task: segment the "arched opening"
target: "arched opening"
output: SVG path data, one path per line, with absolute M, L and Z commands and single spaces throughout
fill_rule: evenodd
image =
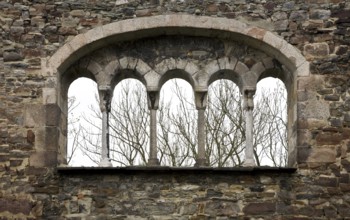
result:
M 99 107 L 99 97 L 96 82 L 88 78 L 82 77 L 73 81 L 70 85 L 68 91 L 68 103 L 67 144 L 67 164 L 70 166 L 97 166 L 100 159 L 101 135 L 101 113 Z
M 253 143 L 255 160 L 258 166 L 265 166 L 263 165 L 278 167 L 283 167 L 287 165 L 288 161 L 288 144 L 287 131 L 288 127 L 287 114 L 287 91 L 283 82 L 277 78 L 268 77 L 259 81 L 254 99 L 254 111 L 253 115 L 254 129 L 254 139 Z
M 177 79 L 171 79 L 165 82 L 162 87 L 160 93 L 160 99 L 159 108 L 157 113 L 158 123 L 158 157 L 161 165 L 172 166 L 194 166 L 197 153 L 197 111 L 194 102 L 193 87 L 185 80 L 176 78 Z
M 210 166 L 219 167 L 224 167 L 241 166 L 244 161 L 245 135 L 245 121 L 242 108 L 242 100 L 238 86 L 233 81 L 224 79 L 220 79 L 211 83 L 208 89 L 208 102 L 206 110 L 206 157 Z
M 43 94 L 46 103 L 56 104 L 61 112 L 60 121 L 53 125 L 60 130 L 59 144 L 57 144 L 58 164 L 65 164 L 66 146 L 66 125 L 67 103 L 66 90 L 72 80 L 82 76 L 82 72 L 87 69 L 83 74 L 88 74 L 97 79 L 100 93 L 106 93 L 109 87 L 113 87 L 118 81 L 113 76 L 120 68 L 140 72 L 140 77 L 144 79 L 148 94 L 148 102 L 151 98 L 154 104 L 161 85 L 168 79 L 163 77 L 163 73 L 156 71 L 163 67 L 168 70 L 177 69 L 174 73 L 183 70 L 189 74 L 186 79 L 190 82 L 195 92 L 196 106 L 202 113 L 205 107 L 198 105 L 197 100 L 205 97 L 210 74 L 230 70 L 238 73 L 236 80 L 246 100 L 250 101 L 251 97 L 255 90 L 256 80 L 262 72 L 278 67 L 284 70 L 280 78 L 285 82 L 288 92 L 288 128 L 289 166 L 296 166 L 297 144 L 297 88 L 296 81 L 298 76 L 309 76 L 309 64 L 301 54 L 291 45 L 271 32 L 255 27 L 249 27 L 241 22 L 230 19 L 183 15 L 162 15 L 143 18 L 130 19 L 113 23 L 96 28 L 74 38 L 59 49 L 48 61 L 43 70 L 50 76 Z M 195 57 L 190 58 L 186 55 L 177 61 L 175 54 L 165 54 L 161 56 L 151 57 L 144 62 L 148 65 L 138 65 L 142 58 L 143 54 L 127 53 L 122 52 L 117 55 L 136 56 L 134 61 L 125 62 L 113 53 L 104 58 L 94 60 L 94 56 L 89 56 L 96 51 L 120 43 L 128 42 L 145 38 L 155 38 L 165 36 L 174 36 L 176 35 L 183 36 L 217 38 L 223 40 L 227 40 L 242 44 L 264 53 L 265 55 L 257 65 L 251 66 L 238 62 L 231 62 L 229 58 L 211 60 L 213 64 L 206 68 L 201 65 L 188 65 L 192 63 L 203 63 L 202 60 L 186 61 Z M 160 59 L 168 59 L 174 58 L 174 62 L 166 63 L 155 68 Z M 111 60 L 115 61 L 115 69 L 105 66 Z M 157 110 L 158 106 L 152 105 L 152 116 Z M 156 152 L 151 150 L 152 159 L 156 160 Z M 151 141 L 157 139 L 157 135 L 152 135 Z M 230 51 L 224 51 L 226 56 L 230 56 Z M 156 117 L 152 117 L 152 123 L 156 122 Z M 175 74 L 170 77 L 182 77 Z M 107 56 L 104 52 L 99 56 Z M 202 118 L 203 114 L 199 114 L 198 118 Z
M 146 165 L 149 157 L 149 119 L 150 115 L 147 103 L 147 94 L 145 86 L 138 80 L 134 79 L 124 79 L 118 83 L 114 89 L 110 115 L 109 116 L 109 128 L 110 134 L 109 139 L 110 149 L 110 157 L 111 161 L 114 166 L 123 166 Z

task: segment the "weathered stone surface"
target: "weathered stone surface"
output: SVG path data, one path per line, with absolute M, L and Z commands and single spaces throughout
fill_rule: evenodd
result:
M 340 143 L 342 140 L 342 134 L 338 133 L 328 132 L 320 132 L 316 137 L 316 141 L 318 145 L 335 145 L 340 144 Z
M 276 210 L 276 204 L 274 203 L 270 203 L 266 202 L 268 203 L 251 203 L 247 205 L 243 208 L 243 212 L 247 215 L 256 215 L 273 214 Z
M 19 53 L 13 52 L 4 52 L 3 55 L 3 59 L 5 62 L 10 61 L 19 61 L 23 59 L 23 58 Z
M 310 17 L 308 18 L 313 19 L 323 19 L 321 20 L 328 19 L 330 17 L 331 13 L 331 11 L 329 10 L 317 9 L 315 9 L 310 11 Z
M 7 219 L 220 219 L 345 219 L 349 218 L 350 128 L 349 75 L 350 4 L 340 0 L 274 1 L 223 0 L 217 1 L 198 0 L 188 1 L 157 0 L 143 1 L 129 0 L 107 1 L 64 1 L 0 1 L 0 9 L 0 218 Z M 291 105 L 289 115 L 292 122 L 289 129 L 291 137 L 288 141 L 294 147 L 290 154 L 297 154 L 296 174 L 287 174 L 282 171 L 268 172 L 207 173 L 203 174 L 180 172 L 110 172 L 103 170 L 93 175 L 89 169 L 84 173 L 56 173 L 57 157 L 63 158 L 66 146 L 66 113 L 63 104 L 66 91 L 61 85 L 65 68 L 73 66 L 77 59 L 90 53 L 96 58 L 101 56 L 101 47 L 109 47 L 114 53 L 97 65 L 103 65 L 118 57 L 118 66 L 120 58 L 129 57 L 125 67 L 133 69 L 145 77 L 151 91 L 157 90 L 162 76 L 154 70 L 154 66 L 164 61 L 159 70 L 183 77 L 182 69 L 191 73 L 200 84 L 197 88 L 204 90 L 211 79 L 206 78 L 205 67 L 223 78 L 228 78 L 243 86 L 246 75 L 259 72 L 252 81 L 268 76 L 280 77 L 289 88 Z M 117 74 L 120 69 L 93 68 L 99 72 L 105 71 Z M 299 49 L 309 61 L 310 65 L 297 55 Z M 75 72 L 67 77 L 67 82 L 78 76 Z M 58 71 L 57 68 L 66 58 L 70 59 Z M 136 73 L 122 72 L 131 77 L 139 77 Z M 138 17 L 149 18 L 152 22 L 134 19 Z M 232 29 L 236 33 L 233 40 L 229 34 Z M 238 72 L 241 77 L 232 76 L 231 72 Z M 288 82 L 295 76 L 295 85 Z M 294 85 L 299 92 L 290 92 Z M 126 44 L 119 43 L 124 40 L 131 41 Z M 219 18 L 213 23 L 210 18 Z M 153 27 L 162 27 L 160 31 Z M 56 60 L 49 59 L 54 55 Z
M 315 43 L 313 44 L 308 44 L 304 46 L 304 55 L 307 57 L 324 57 L 329 55 L 329 45 L 326 43 Z
M 32 207 L 32 205 L 30 201 L 24 200 L 19 200 L 8 198 L 0 198 L 0 213 L 7 211 L 14 214 L 20 214 L 29 215 L 31 211 Z
M 331 163 L 335 162 L 336 158 L 336 152 L 334 148 L 328 147 L 322 147 L 324 148 L 319 147 L 314 149 L 308 147 L 298 148 L 298 158 L 299 162 L 319 163 Z

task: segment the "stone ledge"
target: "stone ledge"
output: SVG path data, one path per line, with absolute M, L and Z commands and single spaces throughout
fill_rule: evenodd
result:
M 131 166 L 127 167 L 57 167 L 57 172 L 64 175 L 77 174 L 87 175 L 94 174 L 113 174 L 138 173 L 161 174 L 167 173 L 172 174 L 187 174 L 221 174 L 225 173 L 238 174 L 252 174 L 275 173 L 288 174 L 295 173 L 297 169 L 290 167 L 271 167 L 267 166 L 253 167 L 227 167 L 223 168 L 209 167 L 179 167 L 157 166 Z

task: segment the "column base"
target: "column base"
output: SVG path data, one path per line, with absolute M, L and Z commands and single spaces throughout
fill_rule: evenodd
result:
M 247 159 L 249 160 L 245 160 L 245 162 L 243 164 L 244 167 L 254 167 L 255 166 L 255 162 L 254 159 Z
M 99 164 L 99 167 L 112 167 L 112 164 L 109 159 L 105 158 L 101 160 Z
M 196 162 L 195 167 L 203 167 L 208 166 L 206 159 L 196 159 Z
M 147 166 L 159 166 L 160 164 L 159 160 L 156 158 L 151 159 L 151 157 L 148 161 Z

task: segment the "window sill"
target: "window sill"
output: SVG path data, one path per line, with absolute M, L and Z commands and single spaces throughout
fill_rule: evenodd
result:
M 297 169 L 289 167 L 271 167 L 267 166 L 253 167 L 227 167 L 223 168 L 211 167 L 179 167 L 157 166 L 130 166 L 126 167 L 57 167 L 57 172 L 60 174 L 76 174 L 85 175 L 98 174 L 135 174 L 139 173 L 160 174 L 174 174 L 178 173 L 185 174 L 185 173 L 192 174 L 252 174 L 275 173 L 284 173 L 288 174 L 295 173 Z

